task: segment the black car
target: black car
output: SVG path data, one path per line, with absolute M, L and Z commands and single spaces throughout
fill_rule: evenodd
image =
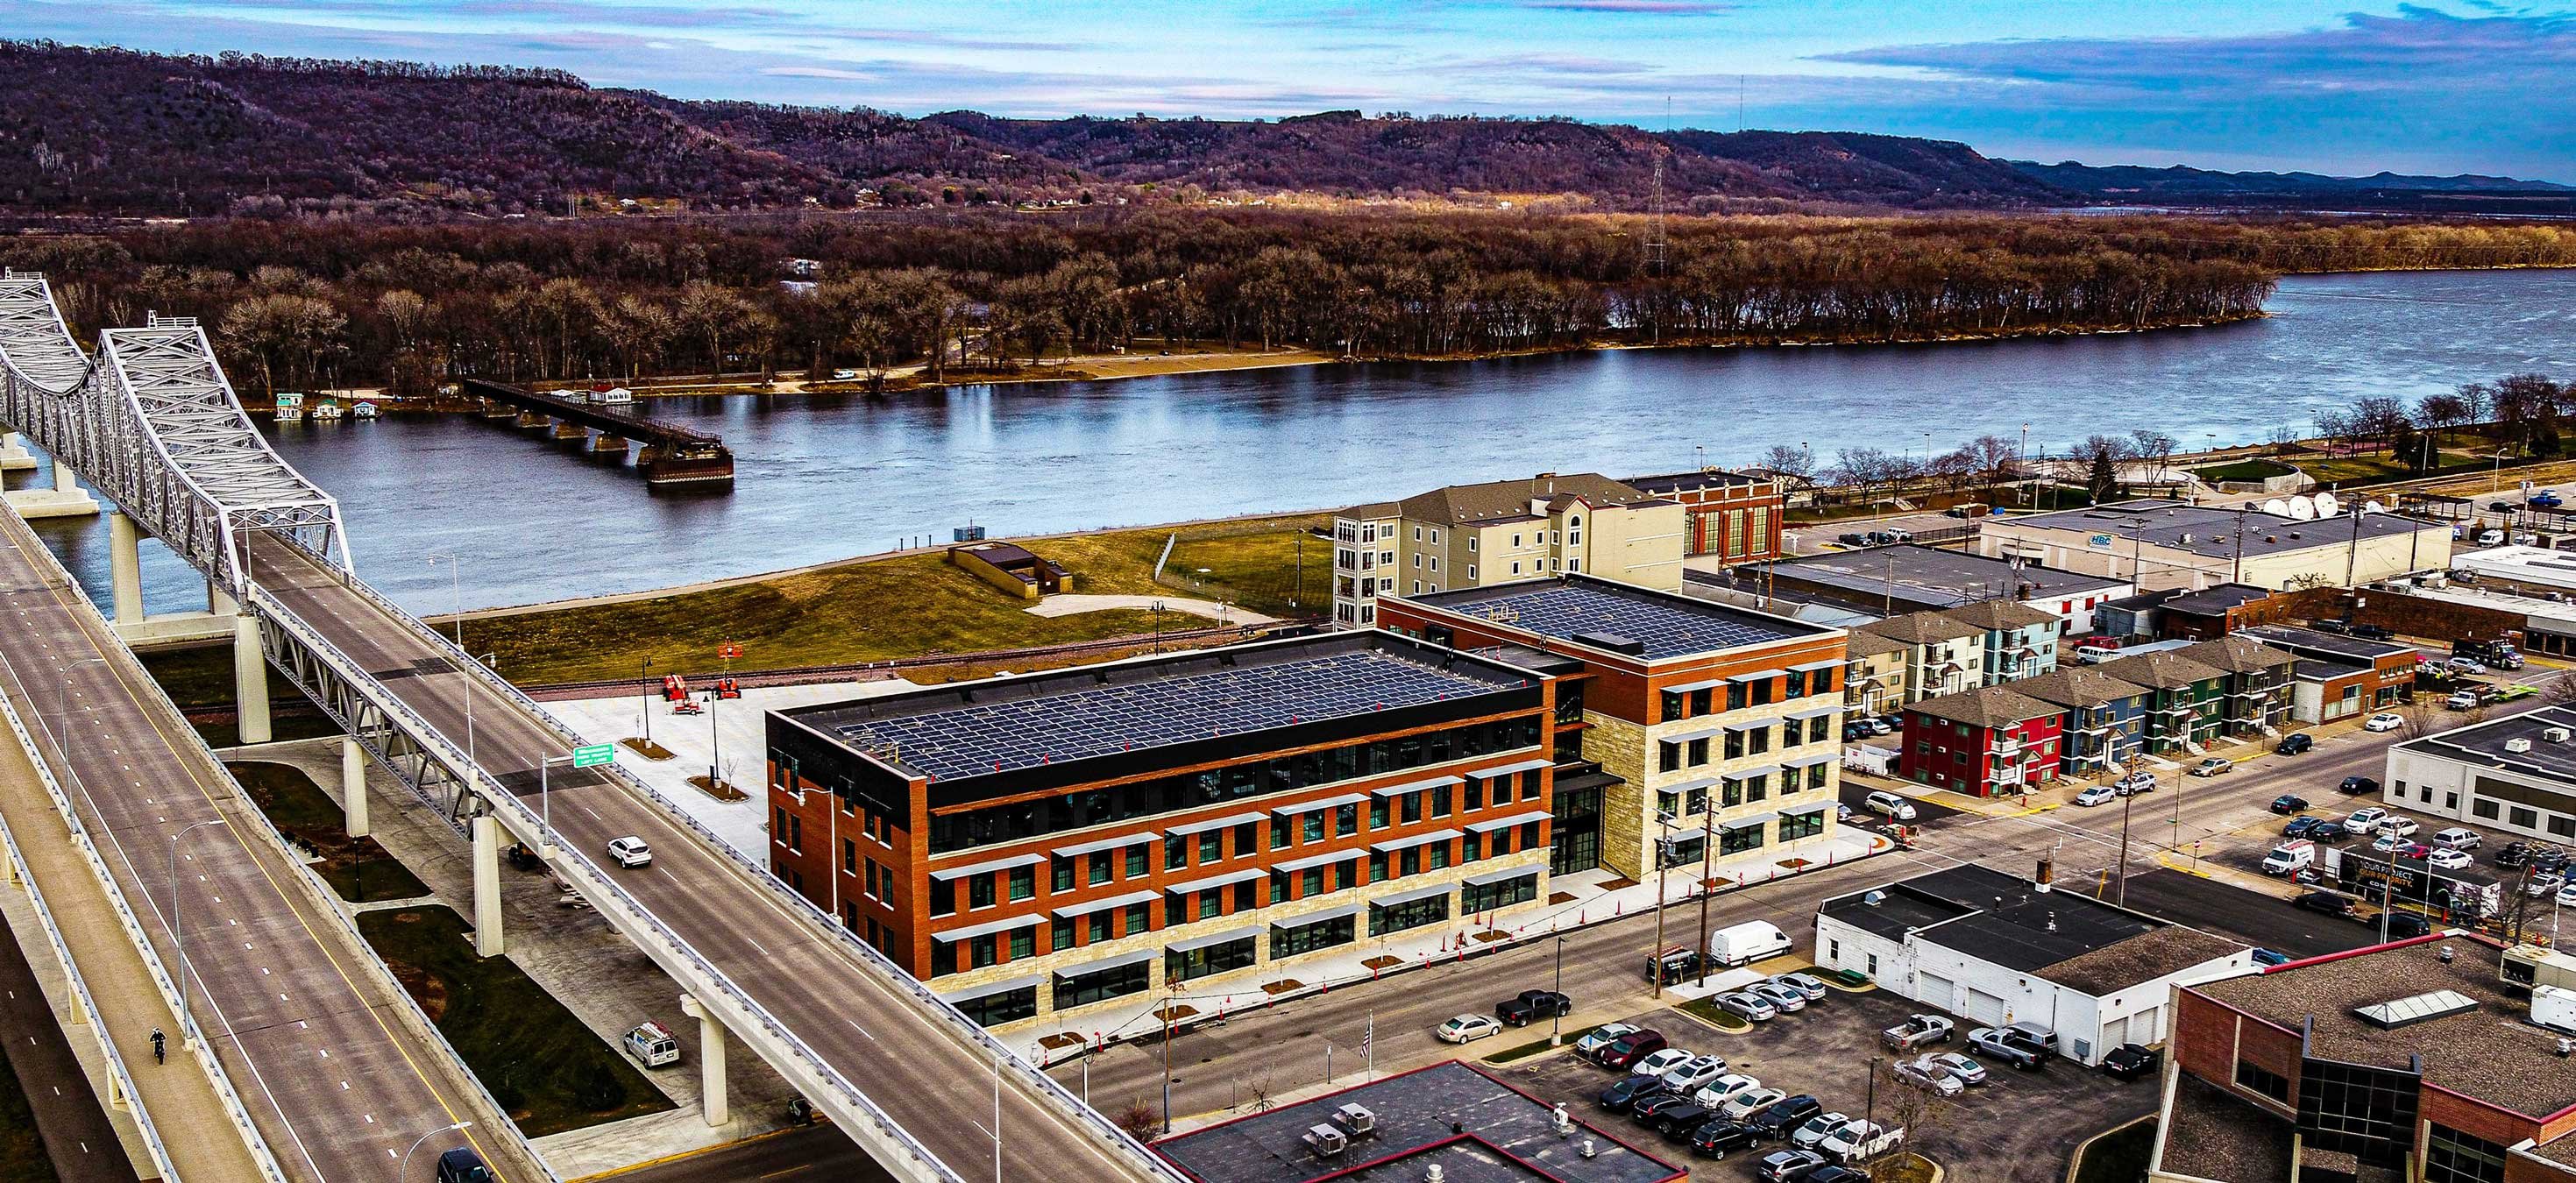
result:
M 2309 627 L 2314 630 L 2327 633 L 2348 635 L 2352 627 L 2349 621 L 2338 619 L 2322 619 L 2309 622 Z
M 2425 936 L 2433 930 L 2428 918 L 2412 912 L 2399 911 L 2387 914 L 2384 920 L 2388 937 L 2393 940 Z
M 2161 1055 L 2156 1051 L 2133 1043 L 2119 1046 L 2105 1056 L 2102 1062 L 2103 1072 L 2119 1079 L 2132 1079 L 2154 1073 Z
M 2287 755 L 2301 754 L 2312 750 L 2314 745 L 2313 737 L 2306 733 L 2293 733 L 2283 737 L 2275 747 L 2276 754 Z
M 2493 856 L 2493 861 L 2497 866 L 2510 869 L 2517 869 L 2532 861 L 2535 851 L 2532 844 L 2524 841 L 2514 841 L 2499 849 Z
M 2341 828 L 2339 819 L 2309 815 L 2300 815 L 2286 824 L 2282 832 L 2284 837 L 2296 839 L 2301 838 L 2313 839 L 2319 836 L 2319 831 L 2329 828 Z
M 2355 775 L 2345 778 L 2338 786 L 2339 791 L 2348 795 L 2377 795 L 2381 790 L 2380 782 L 2373 778 Z
M 2333 845 L 2348 841 L 2357 836 L 2342 825 L 2342 819 L 2330 816 L 2317 818 L 2315 823 L 2303 837 L 2320 844 Z
M 1648 1125 L 1672 1141 L 1687 1141 L 1700 1126 L 1707 1123 L 1716 1116 L 1715 1110 L 1686 1100 L 1680 1103 L 1656 1108 L 1650 1115 Z
M 1663 1084 L 1660 1077 L 1641 1073 L 1632 1073 L 1622 1077 L 1600 1093 L 1597 1098 L 1603 1106 L 1615 1110 L 1630 1110 L 1637 1102 L 1670 1092 Z
M 2348 897 L 2334 891 L 2320 890 L 2305 893 L 2293 901 L 2295 907 L 2335 916 L 2350 916 L 2354 910 L 2354 902 Z
M 1869 544 L 1871 540 L 1868 535 L 1858 532 L 1845 532 L 1838 535 L 1837 540 L 1841 544 L 1849 546 L 1864 546 Z
M 1666 1110 L 1691 1103 L 1688 1095 L 1672 1090 L 1666 1087 L 1661 1092 L 1642 1094 L 1630 1104 L 1630 1116 L 1642 1124 L 1649 1124 L 1656 1115 Z
M 1813 1095 L 1801 1094 L 1783 1099 L 1751 1114 L 1747 1120 L 1766 1139 L 1776 1140 L 1785 1137 L 1798 1126 L 1823 1112 L 1821 1102 Z
M 1866 1170 L 1844 1164 L 1830 1163 L 1798 1177 L 1798 1183 L 1870 1183 L 1871 1177 Z
M 2383 626 L 2364 624 L 2354 624 L 2349 631 L 2349 635 L 2359 638 L 2375 640 L 2388 640 L 2394 637 L 2393 631 Z
M 1685 947 L 1666 951 L 1660 958 L 1650 956 L 1644 963 L 1643 975 L 1648 981 L 1656 980 L 1657 966 L 1661 965 L 1661 981 L 1668 984 L 1698 974 L 1701 960 L 1698 950 Z
M 1756 1149 L 1763 1144 L 1764 1139 L 1760 1131 L 1745 1122 L 1722 1119 L 1704 1123 L 1691 1134 L 1691 1145 L 1697 1153 L 1721 1160 L 1731 1151 Z
M 2287 815 L 2295 815 L 2309 808 L 2311 803 L 2306 799 L 2293 794 L 2284 794 L 2275 798 L 2269 807 L 2273 813 Z
M 1570 997 L 1564 994 L 1541 990 L 1528 990 L 1516 997 L 1496 1004 L 1494 1015 L 1507 1026 L 1524 1026 L 1538 1018 L 1559 1016 L 1570 1013 L 1572 1009 Z
M 1755 1177 L 1769 1183 L 1797 1183 L 1827 1164 L 1822 1156 L 1811 1151 L 1790 1149 L 1774 1152 L 1764 1157 L 1756 1167 Z

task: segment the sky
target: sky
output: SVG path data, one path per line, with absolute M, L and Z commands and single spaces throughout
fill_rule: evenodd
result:
M 1351 4 L 1221 0 L 912 0 L 10 0 L 0 35 L 173 52 L 388 58 L 558 67 L 605 86 L 645 88 L 683 98 L 736 98 L 924 114 L 963 107 L 1006 116 L 1121 115 L 1271 117 L 1345 108 L 1420 114 L 1555 115 L 1644 126 L 1850 130 L 1962 140 L 1993 157 L 2326 172 L 2483 173 L 2576 182 L 2576 10 L 2465 0 L 2418 4 L 2281 0 L 1393 0 Z

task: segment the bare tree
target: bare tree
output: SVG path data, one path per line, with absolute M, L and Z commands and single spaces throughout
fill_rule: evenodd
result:
M 2134 455 L 2143 460 L 2152 460 L 2156 465 L 2156 481 L 2160 485 L 2166 481 L 2168 474 L 2168 461 L 2179 446 L 2179 439 L 2161 430 L 2142 428 L 2131 431 L 2130 442 Z
M 1814 476 L 1813 453 L 1807 449 L 1775 444 L 1768 448 L 1757 460 L 1753 467 L 1757 470 L 1804 480 Z

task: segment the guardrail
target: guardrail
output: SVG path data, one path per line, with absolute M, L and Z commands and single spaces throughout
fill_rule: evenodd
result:
M 748 858 L 676 804 L 614 763 L 605 766 L 625 788 L 660 807 L 668 817 L 698 837 L 703 845 L 749 874 L 751 879 L 859 963 L 907 991 L 960 1038 L 983 1051 L 1091 1130 L 1104 1146 L 1150 1178 L 1181 1182 L 1173 1168 L 887 957 L 781 881 L 764 866 Z M 288 540 L 344 584 L 484 684 L 520 707 L 531 719 L 571 747 L 585 742 L 578 734 L 553 718 L 519 689 L 345 569 Z M 410 718 L 462 765 L 462 753 L 397 699 L 402 714 Z M 899 1132 L 900 1128 L 825 1065 L 826 1078 L 842 1083 L 870 1114 Z M 632 907 L 632 900 L 583 856 L 575 855 L 581 866 Z M 526 815 L 533 833 L 542 833 L 542 821 L 517 798 L 503 793 L 507 805 Z M 298 618 L 294 623 L 313 637 L 323 651 L 345 664 L 349 660 Z M 728 980 L 673 934 L 668 937 L 719 980 Z M 744 1002 L 767 1025 L 776 1026 L 775 1020 L 745 995 Z M 652 927 L 667 934 L 657 917 Z M 803 1043 L 788 1036 L 794 1047 L 804 1049 Z M 902 1141 L 918 1146 L 907 1132 Z
M 95 1026 L 107 1022 L 78 966 L 24 854 L 4 819 L 0 819 L 0 839 L 14 872 L 24 886 L 54 954 L 65 971 L 78 1008 Z M 101 1029 L 98 1039 L 116 1093 L 129 1099 L 129 1109 L 154 1168 L 162 1178 L 175 1181 L 181 1177 L 115 1043 Z
M 620 908 L 633 926 L 620 925 L 633 940 L 639 930 L 714 989 L 699 991 L 702 1002 L 727 1005 L 742 1017 L 737 1026 L 762 1030 L 805 1064 L 811 1076 L 841 1100 L 936 1179 L 957 1183 L 964 1181 L 753 998 L 580 853 L 556 844 L 558 866 L 570 879 L 580 881 L 595 903 Z M 247 603 L 320 656 L 354 686 L 377 685 L 376 705 L 425 748 L 455 769 L 470 768 L 461 750 L 401 699 L 380 687 L 360 666 L 268 592 L 254 585 Z M 513 795 L 477 794 L 490 808 L 517 821 L 521 840 L 543 839 L 543 820 Z M 460 667 L 482 668 L 479 663 L 443 645 Z

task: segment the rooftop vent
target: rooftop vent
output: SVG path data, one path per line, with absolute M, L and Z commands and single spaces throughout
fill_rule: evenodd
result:
M 1570 639 L 1575 643 L 1611 652 L 1634 656 L 1644 656 L 1646 648 L 1645 643 L 1619 634 L 1604 632 L 1585 632 L 1574 634 Z
M 2527 753 L 2531 748 L 2531 741 L 2524 737 L 2517 737 L 2506 740 L 2503 746 L 2505 751 L 2509 753 Z
M 1883 891 L 1873 889 L 1863 894 L 1861 898 L 1865 905 L 1875 907 L 1884 903 L 1886 896 Z
M 2383 1030 L 2393 1030 L 2419 1023 L 2471 1012 L 2479 1008 L 2476 1001 L 2456 991 L 2446 989 L 2356 1008 L 2354 1013 L 2366 1022 Z
M 2572 735 L 2570 729 L 2563 727 L 2552 727 L 2544 730 L 2542 734 L 2545 740 L 2552 743 L 2567 743 Z

